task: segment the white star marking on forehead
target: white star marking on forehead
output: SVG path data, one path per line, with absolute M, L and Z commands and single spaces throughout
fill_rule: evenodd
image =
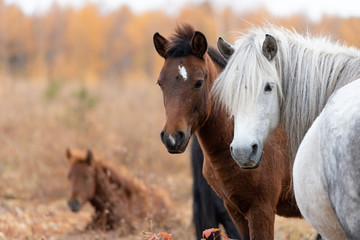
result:
M 181 65 L 178 66 L 179 73 L 183 78 L 185 82 L 187 79 L 187 72 L 185 67 Z

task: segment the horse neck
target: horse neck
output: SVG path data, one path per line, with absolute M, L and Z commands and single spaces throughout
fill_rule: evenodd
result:
M 218 64 L 208 55 L 206 60 L 209 78 L 208 91 L 208 96 L 210 105 L 210 112 L 207 119 L 203 125 L 196 131 L 200 142 L 203 149 L 207 154 L 214 154 L 219 153 L 223 151 L 229 151 L 229 146 L 232 140 L 233 136 L 233 121 L 229 117 L 225 110 L 220 107 L 216 105 L 214 98 L 210 94 L 211 89 L 215 80 L 222 70 L 224 68 Z
M 108 184 L 98 184 L 99 188 L 103 188 L 98 190 L 98 191 L 102 193 L 105 191 L 112 191 L 114 190 L 113 186 L 116 186 L 117 194 L 120 194 L 124 196 L 126 195 L 130 195 L 134 192 L 143 192 L 146 187 L 144 183 L 137 179 L 132 177 L 128 172 L 126 169 L 119 168 L 117 169 L 121 172 L 119 174 L 111 167 L 107 165 L 103 164 L 102 164 L 100 170 L 98 170 L 100 174 L 103 174 L 106 178 L 106 182 L 108 182 Z M 111 187 L 107 187 L 111 185 L 113 185 Z
M 224 151 L 229 152 L 229 147 L 233 138 L 233 123 L 224 110 L 218 110 L 213 108 L 207 120 L 204 125 L 199 128 L 196 132 L 198 137 L 201 144 L 202 149 L 209 155 L 220 153 Z
M 222 66 L 214 60 L 215 56 L 214 59 L 208 52 L 205 56 L 205 62 L 206 68 L 208 71 L 208 75 L 209 77 L 208 82 L 209 80 L 208 89 L 208 96 L 210 96 L 210 91 L 212 87 L 215 80 L 220 73 L 223 69 L 224 67 Z
M 281 66 L 278 73 L 282 82 L 283 100 L 281 108 L 281 124 L 287 133 L 289 140 L 289 147 L 291 159 L 294 160 L 298 148 L 305 134 L 316 118 L 321 112 L 332 93 L 336 90 L 360 77 L 360 54 L 358 57 L 348 54 L 337 54 L 328 52 L 316 53 L 310 49 L 297 47 L 295 43 L 287 45 L 288 49 L 280 49 L 280 53 L 278 66 Z M 298 57 L 300 53 L 303 57 Z
M 109 168 L 104 165 L 100 162 L 96 162 L 95 164 L 94 162 L 95 174 L 95 192 L 94 196 L 90 201 L 90 203 L 94 206 L 96 210 L 100 211 L 107 207 L 106 206 L 111 200 L 112 191 L 111 182 L 107 171 L 108 171 Z

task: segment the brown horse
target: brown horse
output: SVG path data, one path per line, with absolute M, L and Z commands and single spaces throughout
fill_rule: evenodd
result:
M 75 212 L 79 211 L 84 204 L 89 201 L 95 209 L 95 214 L 92 221 L 86 228 L 91 229 L 110 230 L 116 228 L 124 234 L 129 233 L 143 228 L 142 224 L 149 224 L 152 219 L 155 226 L 164 224 L 166 219 L 169 215 L 169 211 L 171 203 L 167 193 L 163 190 L 153 186 L 147 186 L 140 181 L 130 176 L 125 169 L 116 168 L 122 170 L 120 174 L 100 160 L 95 159 L 91 151 L 85 152 L 67 150 L 67 157 L 71 164 L 69 175 L 69 179 L 71 184 L 71 196 L 68 202 L 69 208 Z
M 215 107 L 215 103 L 210 94 L 213 83 L 226 64 L 219 52 L 212 47 L 208 48 L 205 36 L 189 25 L 184 25 L 176 28 L 176 33 L 168 40 L 156 32 L 153 39 L 156 51 L 166 60 L 159 75 L 158 83 L 162 90 L 166 116 L 166 122 L 160 138 L 170 153 L 181 153 L 185 151 L 190 137 L 195 131 L 204 152 L 204 164 L 203 173 L 208 182 L 223 200 L 243 239 L 256 239 L 265 240 L 274 239 L 274 228 L 275 214 L 287 217 L 302 217 L 296 204 L 291 183 L 288 155 L 286 151 L 288 142 L 286 136 L 281 128 L 277 129 L 264 146 L 261 166 L 253 170 L 242 170 L 232 158 L 229 149 L 230 144 L 233 138 L 233 122 L 223 109 Z

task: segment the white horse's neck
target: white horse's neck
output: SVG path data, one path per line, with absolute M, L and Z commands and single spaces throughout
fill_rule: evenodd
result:
M 300 144 L 305 134 L 316 118 L 321 112 L 332 93 L 336 90 L 360 77 L 360 51 L 335 44 L 325 39 L 307 39 L 294 34 L 283 33 L 284 35 L 280 36 L 279 51 L 279 55 L 277 59 L 278 73 L 281 80 L 283 95 L 283 99 L 281 109 L 281 123 L 288 134 L 290 142 L 290 153 L 293 160 Z

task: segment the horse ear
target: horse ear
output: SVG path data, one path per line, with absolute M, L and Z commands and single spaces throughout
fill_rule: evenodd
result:
M 91 165 L 91 164 L 93 160 L 93 154 L 91 150 L 87 150 L 86 161 L 87 164 L 90 165 Z
M 66 156 L 68 159 L 69 161 L 72 155 L 71 150 L 68 148 L 66 148 Z
M 201 32 L 197 31 L 196 30 L 195 34 L 192 39 L 190 45 L 192 51 L 197 57 L 202 58 L 205 54 L 207 50 L 207 42 L 206 38 Z
M 265 57 L 270 61 L 275 57 L 278 49 L 276 39 L 272 36 L 268 34 L 266 34 L 265 39 L 263 43 L 262 50 Z
M 157 32 L 156 32 L 153 37 L 153 40 L 155 48 L 158 53 L 161 57 L 165 58 L 166 54 L 166 48 L 169 42 L 167 39 L 162 36 Z
M 219 50 L 223 57 L 227 60 L 231 57 L 235 50 L 233 46 L 224 40 L 223 38 L 219 37 L 218 41 L 217 42 L 217 46 Z

